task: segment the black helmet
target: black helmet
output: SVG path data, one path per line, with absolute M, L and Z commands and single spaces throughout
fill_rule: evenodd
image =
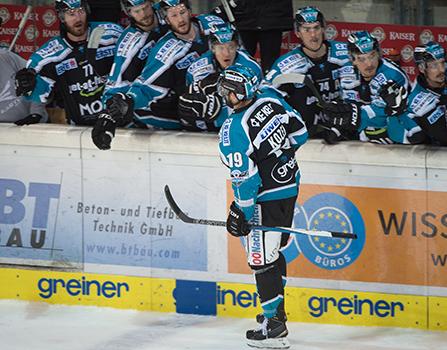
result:
M 316 22 L 320 22 L 321 26 L 324 27 L 325 25 L 325 21 L 324 16 L 320 10 L 316 7 L 312 6 L 306 6 L 308 7 L 299 8 L 296 13 L 295 16 L 295 24 L 297 29 L 302 25 L 307 23 L 308 24 Z

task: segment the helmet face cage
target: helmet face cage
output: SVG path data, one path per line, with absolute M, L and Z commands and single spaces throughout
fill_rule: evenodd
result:
M 442 46 L 435 42 L 430 42 L 423 46 L 419 46 L 415 48 L 414 55 L 414 59 L 417 65 L 424 64 L 427 62 L 445 59 L 445 51 Z
M 88 16 L 90 13 L 90 8 L 88 3 L 87 0 L 56 0 L 55 3 L 55 9 L 58 15 L 59 19 L 63 22 L 64 22 L 64 15 L 65 11 L 74 9 L 83 8 L 84 8 Z
M 208 38 L 209 43 L 209 47 L 212 49 L 214 45 L 219 44 L 224 44 L 233 41 L 238 41 L 238 36 L 237 32 L 234 27 L 234 26 L 229 23 L 224 23 L 220 24 L 214 25 Z
M 241 101 L 248 100 L 253 98 L 258 86 L 258 78 L 250 68 L 240 65 L 233 65 L 224 70 L 221 74 L 219 78 L 217 86 L 219 95 L 225 98 L 231 92 L 235 93 L 237 99 Z
M 369 53 L 373 51 L 379 51 L 379 44 L 377 39 L 372 36 L 369 32 L 365 31 L 360 31 L 349 35 L 348 40 L 348 50 L 350 54 L 365 54 Z
M 296 29 L 299 29 L 300 26 L 304 24 L 309 24 L 317 22 L 320 22 L 321 26 L 325 28 L 325 20 L 323 15 L 321 11 L 316 7 L 310 6 L 309 6 L 298 9 L 295 15 L 295 21 Z
M 121 0 L 121 7 L 124 13 L 129 16 L 130 14 L 130 9 L 133 7 L 142 5 L 150 1 L 152 4 L 152 0 Z

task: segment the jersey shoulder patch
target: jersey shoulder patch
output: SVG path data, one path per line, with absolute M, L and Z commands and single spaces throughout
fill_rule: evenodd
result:
M 57 37 L 54 39 L 50 40 L 47 42 L 34 53 L 44 59 L 57 55 L 63 51 L 68 48 L 68 46 L 61 37 Z
M 184 45 L 182 41 L 175 38 L 170 35 L 166 35 L 168 36 L 163 37 L 153 49 L 155 53 L 155 59 L 163 63 L 167 63 L 171 59 L 172 59 L 179 50 L 181 50 Z

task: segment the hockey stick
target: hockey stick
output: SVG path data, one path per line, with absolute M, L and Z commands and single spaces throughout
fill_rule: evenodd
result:
M 257 225 L 251 225 L 250 228 L 255 230 L 270 231 L 293 234 L 300 234 L 312 236 L 328 237 L 333 238 L 338 238 L 357 239 L 357 235 L 353 233 L 335 232 L 331 231 L 311 230 L 293 228 L 279 227 L 273 227 Z M 203 219 L 195 219 L 190 217 L 181 210 L 175 201 L 167 184 L 164 189 L 166 198 L 171 208 L 174 212 L 180 219 L 182 221 L 186 223 L 216 226 L 226 227 L 226 222 L 222 221 Z
M 8 49 L 10 51 L 12 51 L 26 23 L 26 21 L 27 21 L 32 9 L 32 5 L 28 5 L 19 25 L 16 33 Z
M 316 88 L 314 84 L 308 75 L 303 74 L 299 73 L 284 73 L 277 76 L 272 80 L 272 85 L 279 86 L 283 84 L 288 84 L 292 83 L 297 84 L 304 84 L 311 90 L 313 95 L 316 97 L 321 107 L 325 108 L 330 104 L 322 99 L 321 95 Z
M 232 25 L 235 21 L 235 19 L 231 9 L 229 5 L 227 0 L 221 0 L 222 5 L 225 12 L 228 18 L 228 20 Z

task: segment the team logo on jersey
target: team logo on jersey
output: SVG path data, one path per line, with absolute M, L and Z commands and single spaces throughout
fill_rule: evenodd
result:
M 55 14 L 54 10 L 50 9 L 49 9 L 43 14 L 42 18 L 45 26 L 50 27 L 56 22 L 57 18 L 56 14 Z
M 380 43 L 387 38 L 385 32 L 382 27 L 377 27 L 372 30 L 371 35 L 376 38 L 379 42 Z
M 432 32 L 428 29 L 424 29 L 419 36 L 420 41 L 422 45 L 426 45 L 429 42 L 434 40 L 434 36 Z
M 11 17 L 10 14 L 9 10 L 5 7 L 1 7 L 0 10 L 0 17 L 2 20 L 2 24 L 4 24 L 8 22 Z
M 354 240 L 339 238 L 331 238 L 301 235 L 293 236 L 286 247 L 282 251 L 287 261 L 290 262 L 299 256 L 300 252 L 311 262 L 315 265 L 323 269 L 334 270 L 342 269 L 350 265 L 358 258 L 362 251 L 365 243 L 365 225 L 362 217 L 356 206 L 349 200 L 335 193 L 321 193 L 312 197 L 301 206 L 295 207 L 294 223 L 294 227 L 319 230 L 326 230 L 349 233 L 356 233 L 358 238 Z
M 413 58 L 413 53 L 414 51 L 412 46 L 410 45 L 405 45 L 401 50 L 401 56 L 403 61 L 406 62 L 410 62 Z
M 338 32 L 335 26 L 331 24 L 329 25 L 327 25 L 325 31 L 326 38 L 329 40 L 336 40 L 334 39 L 338 36 Z
M 26 29 L 24 33 L 27 40 L 27 41 L 32 42 L 39 36 L 39 32 L 35 26 L 33 25 L 29 25 Z

